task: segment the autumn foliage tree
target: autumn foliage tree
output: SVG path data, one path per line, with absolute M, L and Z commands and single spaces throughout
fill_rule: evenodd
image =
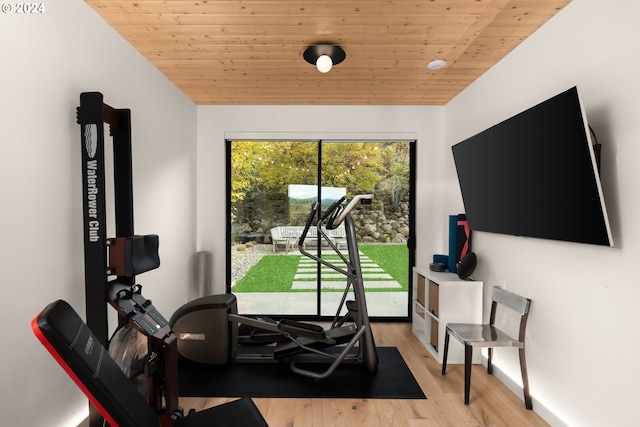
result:
M 387 206 L 396 207 L 407 196 L 409 188 L 409 143 L 402 142 L 322 142 L 296 141 L 233 141 L 231 147 L 231 193 L 232 213 L 235 223 L 260 222 L 267 228 L 275 222 L 282 221 L 287 217 L 288 185 L 293 184 L 318 185 L 318 173 L 320 169 L 321 186 L 347 188 L 347 197 L 362 193 L 375 193 L 377 202 Z M 320 157 L 322 162 L 322 167 L 317 166 Z

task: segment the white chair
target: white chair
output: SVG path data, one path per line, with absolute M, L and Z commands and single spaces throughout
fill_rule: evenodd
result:
M 286 251 L 288 254 L 290 247 L 290 239 L 283 236 L 283 227 L 275 227 L 271 229 L 271 238 L 274 252 L 278 252 L 277 251 L 279 245 L 284 245 Z
M 525 405 L 527 409 L 532 410 L 532 403 L 530 395 L 525 355 L 525 333 L 528 316 L 531 303 L 531 299 L 523 297 L 499 287 L 493 287 L 492 303 L 489 324 L 450 323 L 446 325 L 442 371 L 442 375 L 446 375 L 446 367 L 449 342 L 449 337 L 453 336 L 465 346 L 465 395 L 464 400 L 465 404 L 469 405 L 469 398 L 473 349 L 477 347 L 483 347 L 488 348 L 488 355 L 487 370 L 488 374 L 492 374 L 492 363 L 493 347 L 513 347 L 519 349 L 519 355 L 523 387 Z M 494 326 L 498 304 L 503 305 L 519 313 L 521 317 L 520 322 L 518 339 L 514 339 Z

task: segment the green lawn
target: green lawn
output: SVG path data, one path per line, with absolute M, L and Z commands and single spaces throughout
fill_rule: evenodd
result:
M 233 288 L 233 292 L 315 292 L 315 290 L 292 290 L 291 287 L 302 256 L 286 255 L 264 255 L 257 264 L 250 269 L 247 273 Z M 376 263 L 389 274 L 400 284 L 401 288 L 368 289 L 367 292 L 392 291 L 404 292 L 408 291 L 408 251 L 406 245 L 363 245 L 359 248 L 361 253 Z M 336 257 L 331 256 L 331 262 L 337 262 Z M 342 289 L 336 290 L 323 290 L 341 292 Z
M 360 251 L 374 261 L 397 281 L 402 287 L 402 291 L 408 291 L 409 276 L 408 257 L 408 250 L 406 245 L 363 245 L 359 247 Z
M 233 292 L 291 292 L 291 287 L 301 256 L 281 255 L 266 255 L 261 258 L 259 262 L 250 269 L 247 273 L 233 288 Z

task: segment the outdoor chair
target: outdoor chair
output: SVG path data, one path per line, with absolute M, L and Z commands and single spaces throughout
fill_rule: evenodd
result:
M 284 227 L 275 227 L 271 229 L 271 237 L 273 248 L 273 253 L 277 253 L 279 245 L 284 245 L 286 253 L 288 253 L 290 249 L 290 243 L 291 239 L 288 237 L 283 235 Z
M 447 357 L 450 336 L 454 337 L 465 346 L 465 392 L 464 401 L 467 406 L 469 401 L 473 348 L 488 348 L 488 354 L 487 371 L 489 375 L 493 373 L 492 363 L 493 347 L 513 347 L 519 349 L 519 356 L 523 387 L 525 405 L 528 410 L 532 409 L 532 403 L 529 391 L 529 387 L 525 356 L 525 333 L 528 316 L 531 303 L 531 299 L 523 297 L 499 287 L 493 287 L 493 293 L 489 324 L 450 323 L 446 325 L 442 370 L 442 375 L 446 375 Z M 498 304 L 512 309 L 520 314 L 519 339 L 514 339 L 494 326 Z

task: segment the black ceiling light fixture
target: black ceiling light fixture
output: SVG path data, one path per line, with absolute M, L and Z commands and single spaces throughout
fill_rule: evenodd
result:
M 303 54 L 304 59 L 309 63 L 316 66 L 319 72 L 326 73 L 331 70 L 332 66 L 343 62 L 346 57 L 346 53 L 340 46 L 328 44 L 316 44 L 308 47 Z

